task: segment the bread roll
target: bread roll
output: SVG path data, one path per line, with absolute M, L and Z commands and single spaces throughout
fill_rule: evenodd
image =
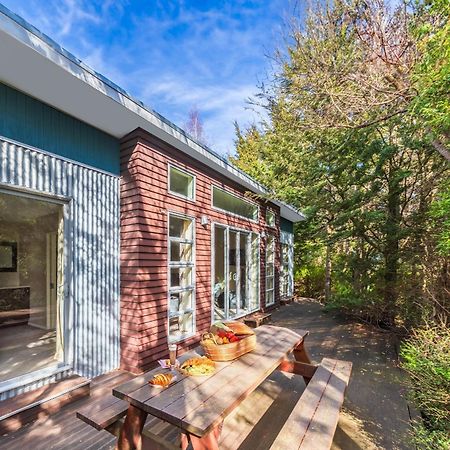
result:
M 231 329 L 234 334 L 238 336 L 250 335 L 254 335 L 254 331 L 249 327 L 243 323 L 239 322 L 235 321 L 237 322 L 228 322 L 227 321 L 226 326 Z

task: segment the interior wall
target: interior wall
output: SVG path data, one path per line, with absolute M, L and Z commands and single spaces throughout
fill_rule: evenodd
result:
M 14 273 L 0 272 L 0 287 L 7 287 L 30 286 L 30 308 L 32 312 L 28 324 L 44 328 L 46 327 L 46 304 L 47 300 L 46 271 L 46 233 L 51 232 L 56 232 L 58 229 L 59 218 L 57 213 L 34 219 L 28 223 L 20 222 L 0 222 L 0 235 L 1 239 L 13 241 L 17 242 L 18 271 Z

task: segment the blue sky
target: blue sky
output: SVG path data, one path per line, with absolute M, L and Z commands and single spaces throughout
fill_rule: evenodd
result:
M 257 92 L 257 83 L 265 79 L 270 67 L 270 60 L 264 55 L 271 54 L 276 46 L 282 42 L 281 34 L 286 16 L 291 4 L 290 0 L 219 1 L 107 0 L 0 0 L 7 7 L 21 16 L 93 68 L 178 125 L 183 126 L 192 107 L 197 107 L 201 115 L 208 144 L 221 154 L 233 152 L 234 120 L 244 127 L 258 117 L 247 108 L 246 99 Z

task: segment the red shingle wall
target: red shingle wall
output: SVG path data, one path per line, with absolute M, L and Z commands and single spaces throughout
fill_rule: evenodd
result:
M 275 307 L 279 302 L 279 208 L 270 203 L 270 208 L 276 212 L 276 229 L 265 226 L 266 202 L 260 201 L 259 223 L 231 216 L 212 209 L 211 204 L 211 183 L 215 184 L 239 195 L 243 195 L 246 190 L 141 129 L 137 129 L 122 139 L 121 146 L 121 368 L 137 373 L 147 369 L 152 362 L 168 355 L 167 329 L 168 325 L 168 259 L 167 224 L 169 212 L 176 212 L 196 217 L 195 243 L 196 291 L 196 336 L 179 343 L 179 347 L 186 349 L 197 344 L 202 333 L 206 332 L 211 322 L 211 223 L 215 222 L 257 232 L 265 231 L 276 235 L 276 248 Z M 168 193 L 168 162 L 196 175 L 196 202 L 181 199 Z M 264 306 L 265 298 L 265 239 L 261 239 L 260 260 L 261 264 L 260 303 Z M 208 215 L 209 224 L 203 227 L 199 221 L 202 215 Z

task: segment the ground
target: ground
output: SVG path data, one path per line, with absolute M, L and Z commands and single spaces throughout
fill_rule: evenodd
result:
M 306 342 L 314 362 L 319 363 L 324 356 L 353 361 L 353 369 L 332 450 L 403 450 L 414 448 L 408 444 L 409 420 L 409 410 L 404 396 L 403 375 L 397 366 L 396 342 L 392 336 L 325 312 L 320 304 L 308 300 L 283 306 L 272 314 L 273 324 L 291 328 L 310 330 Z M 265 450 L 269 448 L 305 387 L 302 377 L 275 372 L 232 413 L 225 421 L 220 444 L 220 450 Z M 114 448 L 114 438 L 105 431 L 99 432 L 75 417 L 75 411 L 88 402 L 109 394 L 113 385 L 120 384 L 131 375 L 127 373 L 117 371 L 92 381 L 91 397 L 68 405 L 50 418 L 42 417 L 38 420 L 7 436 L 0 436 L 0 449 L 17 450 L 108 450 Z

